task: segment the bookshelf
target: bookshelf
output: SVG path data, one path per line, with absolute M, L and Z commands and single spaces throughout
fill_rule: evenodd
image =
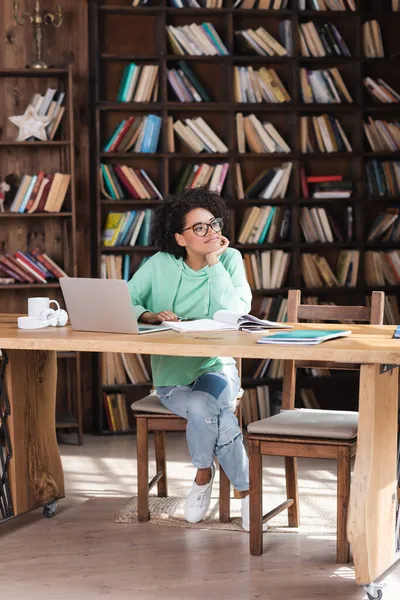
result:
M 0 91 L 4 100 L 0 109 L 2 127 L 0 135 L 0 176 L 17 175 L 60 172 L 70 174 L 71 179 L 65 201 L 60 212 L 10 212 L 8 205 L 0 215 L 1 251 L 13 253 L 18 250 L 30 251 L 36 248 L 48 254 L 68 275 L 77 276 L 75 168 L 74 124 L 72 95 L 73 89 L 72 69 L 68 68 L 51 68 L 44 71 L 30 69 L 0 68 Z M 34 93 L 45 94 L 48 88 L 55 88 L 65 94 L 64 103 L 65 111 L 56 132 L 54 140 L 16 142 L 17 129 L 7 118 L 13 114 L 22 114 L 30 102 Z M 82 443 L 82 424 L 80 378 L 80 353 L 58 353 L 59 369 L 65 372 L 57 391 L 57 408 L 66 407 L 67 411 L 62 418 L 57 418 L 57 427 L 76 431 L 79 445 Z M 0 308 L 1 312 L 27 313 L 27 297 L 47 295 L 64 305 L 59 282 L 55 279 L 44 283 L 17 283 L 0 285 Z
M 400 104 L 385 104 L 375 101 L 363 85 L 364 77 L 382 78 L 400 93 L 400 78 L 397 67 L 400 44 L 398 33 L 400 13 L 391 12 L 391 3 L 357 0 L 355 12 L 300 10 L 298 1 L 290 0 L 285 10 L 235 9 L 233 0 L 224 0 L 222 9 L 173 8 L 166 0 L 155 0 L 148 5 L 132 7 L 129 0 L 100 0 L 91 4 L 91 60 L 93 117 L 92 138 L 92 157 L 94 233 L 93 274 L 100 275 L 101 254 L 132 254 L 131 270 L 155 250 L 150 246 L 102 248 L 102 233 L 107 213 L 111 210 L 127 210 L 156 207 L 157 202 L 128 199 L 118 201 L 104 200 L 101 195 L 98 174 L 101 162 L 145 168 L 163 195 L 175 190 L 181 170 L 188 164 L 229 162 L 229 169 L 222 192 L 232 212 L 229 234 L 231 245 L 246 253 L 269 250 L 281 250 L 291 253 L 290 267 L 282 288 L 253 290 L 253 311 L 256 315 L 264 297 L 285 297 L 289 288 L 300 288 L 304 298 L 316 296 L 321 303 L 327 302 L 363 304 L 373 289 L 380 289 L 398 298 L 400 285 L 367 285 L 363 264 L 365 253 L 370 250 L 399 249 L 400 242 L 367 241 L 367 232 L 378 213 L 400 202 L 400 197 L 375 196 L 368 192 L 364 167 L 370 159 L 399 160 L 400 152 L 372 152 L 364 133 L 363 123 L 368 117 L 392 121 L 399 118 Z M 150 113 L 162 117 L 162 127 L 157 152 L 153 154 L 123 153 L 105 153 L 101 149 L 121 119 Z M 290 238 L 277 244 L 237 244 L 237 237 L 248 206 L 283 205 L 291 210 Z M 359 251 L 360 266 L 355 287 L 306 288 L 301 272 L 301 256 L 305 253 L 320 254 L 334 267 L 342 250 Z M 234 74 L 235 65 L 274 68 L 292 98 L 284 103 L 244 103 L 235 101 Z M 173 54 L 166 30 L 167 25 L 179 26 L 206 22 L 214 26 L 229 52 L 228 56 L 180 56 Z M 175 152 L 169 152 L 167 119 L 171 116 L 177 119 L 203 117 L 228 147 L 227 154 L 193 154 L 175 137 Z M 323 207 L 342 218 L 347 206 L 352 206 L 353 232 L 351 239 L 326 243 L 305 241 L 300 224 L 301 207 Z M 300 118 L 326 114 L 338 119 L 351 143 L 352 152 L 301 152 Z M 290 153 L 239 153 L 236 132 L 236 116 L 238 112 L 270 121 L 290 146 Z M 338 69 L 353 99 L 352 103 L 304 103 L 301 96 L 300 73 L 301 69 Z M 130 62 L 159 65 L 159 90 L 156 102 L 115 102 L 124 67 Z M 300 54 L 299 25 L 310 21 L 335 24 L 352 56 L 304 57 Z M 288 190 L 283 199 L 238 198 L 237 187 L 235 165 L 239 162 L 245 189 L 262 170 L 289 161 L 293 164 Z M 279 23 L 287 19 L 292 27 L 293 53 L 289 56 L 261 56 L 238 45 L 235 31 L 263 27 L 278 40 Z M 342 175 L 354 183 L 350 199 L 303 198 L 300 175 L 302 166 L 309 176 Z M 174 68 L 183 59 L 209 93 L 211 102 L 179 102 L 168 81 L 168 69 Z M 366 58 L 363 53 L 363 23 L 374 18 L 380 23 L 385 51 L 384 58 Z M 328 407 L 348 408 L 351 395 L 356 388 L 355 379 L 350 386 L 347 375 L 339 374 L 332 376 L 336 393 L 323 399 Z M 105 431 L 101 395 L 103 390 L 96 371 L 96 430 Z M 280 386 L 281 380 L 253 380 L 251 365 L 244 364 L 245 386 L 269 384 Z M 324 378 L 304 377 L 304 385 L 318 387 Z M 143 394 L 143 387 L 124 386 L 125 394 Z M 341 405 L 337 404 L 338 388 Z

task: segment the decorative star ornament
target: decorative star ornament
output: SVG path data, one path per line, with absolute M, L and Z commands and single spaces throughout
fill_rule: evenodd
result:
M 15 141 L 23 141 L 33 137 L 39 140 L 45 141 L 48 140 L 45 128 L 50 122 L 52 118 L 45 116 L 39 116 L 37 111 L 33 106 L 29 105 L 24 114 L 20 116 L 13 116 L 9 117 L 10 121 L 19 128 L 19 134 Z

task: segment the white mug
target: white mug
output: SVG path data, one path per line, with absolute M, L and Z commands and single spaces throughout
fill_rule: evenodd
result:
M 45 312 L 42 311 L 48 311 L 53 302 L 56 306 L 57 310 L 61 309 L 58 302 L 47 297 L 32 297 L 28 299 L 28 316 L 35 318 L 40 318 L 41 314 Z

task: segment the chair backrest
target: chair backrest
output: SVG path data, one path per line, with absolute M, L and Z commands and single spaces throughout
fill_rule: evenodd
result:
M 384 314 L 384 302 L 385 296 L 383 292 L 372 292 L 371 302 L 371 306 L 345 306 L 315 305 L 301 304 L 301 294 L 300 290 L 290 290 L 288 294 L 288 317 L 287 319 L 289 323 L 297 323 L 301 319 L 328 321 L 364 321 L 374 325 L 382 325 Z M 294 409 L 296 381 L 296 368 L 314 366 L 335 369 L 349 369 L 353 370 L 358 367 L 352 364 L 324 363 L 319 362 L 307 363 L 292 360 L 284 362 L 284 372 L 282 398 L 282 408 L 285 410 Z

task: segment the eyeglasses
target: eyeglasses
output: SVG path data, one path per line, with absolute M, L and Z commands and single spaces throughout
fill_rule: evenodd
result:
M 195 234 L 200 237 L 206 236 L 210 228 L 217 233 L 221 232 L 223 228 L 223 218 L 216 218 L 207 223 L 197 223 L 193 225 L 182 230 L 182 232 L 187 230 L 192 229 Z

